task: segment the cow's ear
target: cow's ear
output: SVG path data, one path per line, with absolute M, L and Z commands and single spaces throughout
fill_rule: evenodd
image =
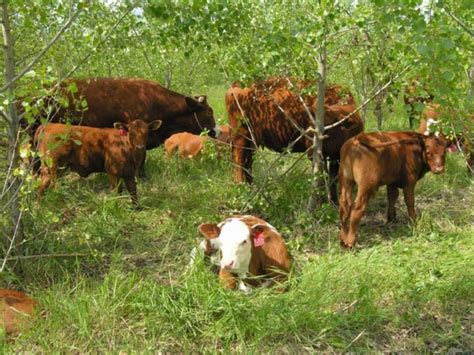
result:
M 255 236 L 256 235 L 260 235 L 258 234 L 264 233 L 270 229 L 271 228 L 267 225 L 263 224 L 255 224 L 250 228 L 251 234 Z
M 114 122 L 113 126 L 114 128 L 119 130 L 122 129 L 124 130 L 128 130 L 128 125 L 122 122 Z
M 148 124 L 149 129 L 152 130 L 156 130 L 160 128 L 162 124 L 162 121 L 160 120 L 156 120 L 151 122 Z
M 196 111 L 201 109 L 204 107 L 202 103 L 195 99 L 190 97 L 185 97 L 185 101 L 191 111 Z
M 216 224 L 210 223 L 203 223 L 199 225 L 198 229 L 201 234 L 206 238 L 209 239 L 213 239 L 218 237 L 220 233 L 220 229 Z

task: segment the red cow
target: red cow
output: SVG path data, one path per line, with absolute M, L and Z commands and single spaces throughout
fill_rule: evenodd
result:
M 342 246 L 349 247 L 354 246 L 356 242 L 358 225 L 365 212 L 368 201 L 381 185 L 387 185 L 388 208 L 387 217 L 388 222 L 396 217 L 395 204 L 399 193 L 398 189 L 402 188 L 410 219 L 415 220 L 414 195 L 415 184 L 429 171 L 438 174 L 444 171 L 445 154 L 447 142 L 443 139 L 435 136 L 426 136 L 422 134 L 413 132 L 375 132 L 373 133 L 362 133 L 348 140 L 342 147 L 339 173 L 340 189 L 340 196 L 339 203 L 341 223 L 340 241 Z M 352 195 L 355 184 L 357 187 L 357 196 L 353 203 Z
M 22 292 L 8 289 L 0 289 L 0 311 L 2 316 L 0 318 L 0 326 L 2 326 L 7 334 L 17 333 L 25 326 L 29 319 L 34 315 L 35 309 L 37 306 L 37 302 Z
M 206 141 L 209 141 L 208 137 L 200 136 L 186 132 L 176 133 L 166 140 L 164 145 L 167 158 L 169 158 L 176 150 L 181 158 L 194 158 L 199 155 L 203 148 Z M 219 127 L 220 134 L 211 141 L 215 143 L 219 154 L 222 150 L 226 150 L 230 145 L 230 130 L 229 126 L 225 125 Z
M 281 235 L 275 228 L 265 221 L 256 217 L 248 216 L 236 216 L 229 218 L 218 224 L 210 223 L 201 224 L 198 229 L 205 239 L 200 245 L 208 257 L 220 251 L 220 259 L 217 263 L 220 267 L 219 276 L 225 287 L 234 289 L 237 285 L 239 279 L 239 290 L 248 291 L 246 284 L 253 286 L 259 286 L 268 287 L 276 281 L 281 283 L 286 280 L 291 267 L 291 259 L 284 241 Z M 259 277 L 258 280 L 251 277 Z
M 439 104 L 428 104 L 422 112 L 419 129 L 419 132 L 426 135 L 432 134 L 441 135 L 448 141 L 449 151 L 455 151 L 460 147 L 464 152 L 468 174 L 472 174 L 474 167 L 474 138 L 472 134 L 474 122 L 474 116 L 472 116 L 465 121 L 463 132 L 460 134 L 451 135 L 447 137 L 443 134 L 442 130 L 438 127 L 443 110 Z
M 116 190 L 119 179 L 123 179 L 135 206 L 138 204 L 135 178 L 138 168 L 142 165 L 145 158 L 145 148 L 149 131 L 157 130 L 161 124 L 159 120 L 148 123 L 141 120 L 135 120 L 127 124 L 120 122 L 114 124 L 115 128 L 98 128 L 50 123 L 39 127 L 36 133 L 35 140 L 41 156 L 41 185 L 38 191 L 40 197 L 44 191 L 57 176 L 59 168 L 68 168 L 76 172 L 81 176 L 85 177 L 94 172 L 107 172 L 112 188 Z
M 247 88 L 240 88 L 235 84 L 226 92 L 226 105 L 230 124 L 233 130 L 232 143 L 232 150 L 233 160 L 236 166 L 236 178 L 238 182 L 253 182 L 251 173 L 253 152 L 257 146 L 267 147 L 277 152 L 281 152 L 290 147 L 292 152 L 306 152 L 312 144 L 311 140 L 305 138 L 297 140 L 302 131 L 313 126 L 308 111 L 314 116 L 316 109 L 316 96 L 302 94 L 303 90 L 307 89 L 315 83 L 307 80 L 297 81 L 284 78 L 271 78 L 263 82 L 257 82 Z M 336 201 L 337 192 L 335 182 L 337 178 L 339 154 L 342 144 L 351 137 L 363 131 L 363 122 L 360 116 L 356 113 L 340 125 L 326 131 L 327 138 L 323 142 L 323 156 L 330 161 L 331 189 L 332 200 Z M 342 119 L 357 108 L 350 92 L 340 86 L 332 86 L 327 88 L 325 99 L 325 125 L 330 125 Z M 303 96 L 301 102 L 299 93 Z
M 216 125 L 213 115 L 213 111 L 207 102 L 206 96 L 188 97 L 167 89 L 152 81 L 142 79 L 122 78 L 90 78 L 88 79 L 71 79 L 64 81 L 47 102 L 48 107 L 54 106 L 58 108 L 48 115 L 43 116 L 51 122 L 65 122 L 66 119 L 70 119 L 72 124 L 77 124 L 94 127 L 105 127 L 112 128 L 115 122 L 129 123 L 137 118 L 149 123 L 159 118 L 162 122 L 161 130 L 154 132 L 150 132 L 146 146 L 148 150 L 159 146 L 172 134 L 184 131 L 199 135 L 204 129 L 210 130 L 210 136 L 217 135 Z M 58 103 L 65 100 L 67 103 L 67 107 Z M 88 104 L 84 109 L 81 104 L 84 100 Z M 140 175 L 144 175 L 143 167 Z M 64 99 L 58 100 L 58 96 Z

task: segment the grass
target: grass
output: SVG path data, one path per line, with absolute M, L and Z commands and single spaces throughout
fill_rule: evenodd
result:
M 349 253 L 338 248 L 338 213 L 332 206 L 324 206 L 312 216 L 304 211 L 310 185 L 309 162 L 302 158 L 290 172 L 289 167 L 301 157 L 296 154 L 284 156 L 271 170 L 267 168 L 279 155 L 268 151 L 258 151 L 255 164 L 255 186 L 238 186 L 232 180 L 232 165 L 228 159 L 217 159 L 212 147 L 207 147 L 203 157 L 195 161 L 165 160 L 162 148 L 151 151 L 147 162 L 148 180 L 139 184 L 142 211 L 131 210 L 129 196 L 110 193 L 106 177 L 98 174 L 83 180 L 71 174 L 61 180 L 55 188 L 48 191 L 40 206 L 32 200 L 25 224 L 28 237 L 23 249 L 29 254 L 85 254 L 79 257 L 56 257 L 24 260 L 18 266 L 19 273 L 4 273 L 1 285 L 26 290 L 39 300 L 47 315 L 36 319 L 32 327 L 13 340 L 2 344 L 3 351 L 68 352 L 142 351 L 195 352 L 263 352 L 366 351 L 440 351 L 469 350 L 474 347 L 472 332 L 472 301 L 474 274 L 473 186 L 458 155 L 448 155 L 446 173 L 439 176 L 428 174 L 417 184 L 416 203 L 419 219 L 415 225 L 409 225 L 403 198 L 397 203 L 398 219 L 394 224 L 385 225 L 385 189 L 381 189 L 370 203 L 360 229 L 360 247 Z M 223 290 L 205 262 L 199 261 L 191 271 L 187 269 L 190 251 L 200 240 L 196 227 L 203 221 L 219 221 L 234 212 L 258 214 L 284 232 L 295 262 L 288 293 L 278 294 L 271 290 L 257 290 L 250 295 Z M 218 117 L 225 117 L 223 102 L 224 87 L 209 87 L 207 93 Z M 402 129 L 406 118 L 399 107 L 387 120 L 390 129 Z M 375 120 L 369 118 L 367 131 Z

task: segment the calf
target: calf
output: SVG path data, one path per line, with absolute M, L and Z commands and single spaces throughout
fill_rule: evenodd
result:
M 195 135 L 187 132 L 180 133 L 176 133 L 166 140 L 164 145 L 167 157 L 169 158 L 176 150 L 181 158 L 194 158 L 200 154 L 204 147 L 205 142 L 210 140 L 208 137 Z M 219 154 L 222 149 L 220 148 L 227 149 L 230 145 L 230 126 L 225 125 L 220 127 L 220 133 L 217 137 L 211 141 L 215 143 Z
M 18 333 L 28 320 L 28 318 L 32 317 L 37 306 L 37 302 L 22 292 L 6 289 L 0 289 L 0 311 L 2 315 L 0 319 L 0 326 L 2 326 L 7 334 Z
M 197 228 L 206 239 L 200 244 L 207 256 L 220 252 L 221 257 L 218 263 L 220 267 L 219 276 L 225 287 L 233 289 L 237 286 L 237 279 L 240 279 L 239 288 L 244 291 L 249 290 L 245 284 L 268 287 L 275 281 L 284 283 L 291 266 L 291 259 L 284 241 L 279 232 L 272 226 L 263 220 L 253 216 L 236 216 L 225 220 L 219 224 L 209 223 L 202 224 Z
M 41 156 L 41 184 L 38 192 L 38 196 L 42 195 L 45 189 L 56 179 L 59 168 L 68 168 L 78 173 L 81 177 L 85 177 L 94 172 L 107 172 L 113 190 L 117 188 L 120 179 L 124 180 L 126 187 L 130 194 L 134 205 L 138 204 L 135 178 L 137 174 L 137 170 L 143 162 L 149 130 L 157 130 L 161 124 L 159 120 L 148 123 L 141 120 L 135 120 L 127 124 L 117 121 L 112 129 L 80 126 L 72 126 L 61 124 L 48 124 L 40 127 L 35 134 L 35 140 Z
M 425 135 L 433 134 L 437 136 L 442 136 L 447 140 L 448 146 L 448 151 L 455 152 L 458 148 L 463 150 L 468 174 L 472 174 L 474 167 L 474 141 L 472 136 L 474 120 L 474 115 L 464 121 L 462 133 L 451 134 L 446 137 L 443 133 L 440 120 L 443 113 L 444 113 L 442 107 L 438 104 L 431 104 L 426 106 L 421 115 L 419 130 L 419 132 Z
M 341 246 L 350 247 L 355 245 L 357 237 L 357 228 L 367 206 L 369 198 L 375 193 L 379 186 L 387 185 L 387 195 L 389 204 L 387 216 L 388 222 L 396 217 L 395 204 L 399 193 L 398 189 L 402 187 L 409 216 L 413 221 L 415 219 L 414 198 L 414 189 L 417 182 L 429 171 L 438 174 L 444 171 L 445 154 L 447 142 L 442 138 L 413 132 L 375 132 L 373 133 L 361 133 L 347 141 L 341 149 L 341 159 L 339 172 L 340 190 L 339 209 L 340 207 L 341 229 L 340 236 Z M 352 203 L 352 194 L 355 184 L 358 188 L 356 199 Z

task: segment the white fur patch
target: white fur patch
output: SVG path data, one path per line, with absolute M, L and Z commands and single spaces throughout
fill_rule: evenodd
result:
M 216 138 L 219 136 L 220 136 L 221 132 L 220 128 L 217 126 L 216 126 L 211 130 L 213 130 Z
M 219 225 L 221 228 L 221 232 L 219 236 L 219 247 L 222 256 L 221 263 L 221 268 L 226 268 L 231 271 L 240 274 L 248 272 L 251 256 L 251 248 L 250 231 L 246 224 L 242 222 L 239 218 L 232 218 L 223 222 Z
M 426 129 L 424 133 L 426 136 L 430 135 L 431 130 L 430 127 L 434 125 L 438 125 L 438 121 L 432 118 L 428 118 L 427 123 Z M 438 137 L 440 136 L 440 133 L 438 129 L 435 133 L 435 136 Z

